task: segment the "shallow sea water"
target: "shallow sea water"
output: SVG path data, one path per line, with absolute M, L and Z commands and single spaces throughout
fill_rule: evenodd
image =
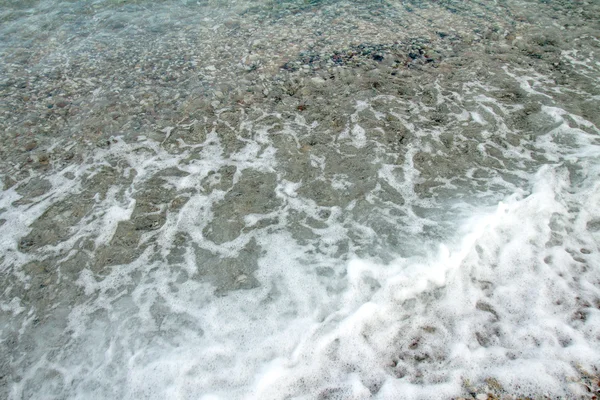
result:
M 600 395 L 600 6 L 594 1 L 210 1 L 0 1 L 0 399 L 422 399 L 479 398 L 589 398 Z

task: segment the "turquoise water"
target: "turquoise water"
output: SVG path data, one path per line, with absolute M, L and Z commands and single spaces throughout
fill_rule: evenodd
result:
M 594 2 L 474 1 L 96 1 L 0 1 L 0 182 L 0 393 L 2 398 L 377 399 L 418 399 L 492 396 L 577 397 L 596 391 L 600 339 L 598 135 L 600 11 Z

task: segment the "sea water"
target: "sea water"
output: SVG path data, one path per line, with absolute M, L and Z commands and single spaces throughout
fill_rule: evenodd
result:
M 600 10 L 594 2 L 472 1 L 46 1 L 0 2 L 1 183 L 0 206 L 0 397 L 12 399 L 291 399 L 426 399 L 485 396 L 578 397 L 596 392 L 600 357 L 600 116 Z

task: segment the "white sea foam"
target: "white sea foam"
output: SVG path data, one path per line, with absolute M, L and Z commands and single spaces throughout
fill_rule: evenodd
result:
M 77 283 L 91 299 L 71 310 L 68 329 L 81 344 L 63 351 L 63 376 L 79 377 L 69 396 L 80 398 L 97 395 L 96 385 L 103 387 L 109 378 L 125 390 L 104 393 L 120 393 L 125 398 L 314 398 L 325 393 L 338 393 L 345 398 L 419 398 L 446 398 L 460 391 L 463 378 L 482 379 L 493 376 L 503 387 L 516 393 L 570 394 L 565 378 L 575 374 L 574 363 L 592 364 L 600 358 L 597 343 L 600 332 L 600 311 L 589 307 L 579 312 L 577 298 L 592 302 L 600 298 L 600 292 L 592 283 L 600 279 L 597 251 L 598 233 L 587 229 L 588 223 L 599 218 L 600 185 L 598 181 L 598 149 L 582 131 L 562 124 L 560 134 L 573 136 L 572 147 L 545 147 L 586 167 L 586 177 L 574 184 L 562 162 L 541 168 L 532 178 L 531 192 L 513 194 L 493 208 L 481 208 L 456 230 L 456 236 L 439 245 L 439 251 L 417 257 L 399 258 L 386 265 L 357 257 L 346 263 L 326 254 L 309 256 L 312 247 L 300 244 L 287 233 L 252 233 L 262 251 L 256 276 L 262 287 L 221 297 L 211 296 L 208 285 L 191 279 L 172 287 L 179 274 L 148 258 L 148 252 L 130 265 L 116 267 L 102 280 L 85 270 Z M 163 227 L 162 237 L 172 237 L 176 230 L 183 230 L 200 242 L 199 229 L 211 216 L 204 211 L 220 193 L 192 195 L 184 213 L 200 213 L 200 219 L 183 218 Z M 276 192 L 290 208 L 318 217 L 318 207 L 297 195 L 298 183 L 282 182 Z M 172 165 L 169 157 L 156 147 L 153 159 L 128 157 L 139 178 Z M 112 221 L 127 218 L 119 204 L 128 204 L 107 195 L 107 207 L 95 225 L 101 236 L 115 231 Z M 256 167 L 257 153 L 248 146 L 228 160 L 209 152 L 205 156 L 218 167 L 234 160 L 238 166 Z M 346 235 L 335 211 L 319 234 L 333 244 Z M 250 239 L 246 237 L 211 249 L 234 255 Z M 204 177 L 210 169 L 201 161 L 188 167 L 188 171 Z M 158 324 L 151 308 L 159 303 L 168 309 Z M 131 275 L 135 270 L 142 274 L 130 295 L 122 289 L 133 283 Z M 544 111 L 560 122 L 567 113 L 550 107 Z M 186 257 L 188 275 L 196 271 L 194 258 Z M 331 268 L 333 276 L 314 274 L 319 267 Z M 127 146 L 115 147 L 112 154 L 131 154 Z M 18 301 L 1 307 L 19 312 Z M 17 398 L 24 388 L 16 383 L 13 394 Z M 573 319 L 574 312 L 585 313 L 585 319 Z M 81 345 L 88 347 L 85 358 L 81 358 Z M 263 169 L 270 163 L 263 158 Z

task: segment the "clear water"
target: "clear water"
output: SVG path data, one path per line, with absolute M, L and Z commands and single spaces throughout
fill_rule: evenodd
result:
M 12 399 L 112 398 L 151 399 L 441 399 L 490 393 L 495 396 L 567 397 L 590 396 L 597 387 L 600 334 L 600 130 L 600 9 L 595 2 L 473 1 L 117 1 L 0 1 L 0 181 L 0 397 Z

